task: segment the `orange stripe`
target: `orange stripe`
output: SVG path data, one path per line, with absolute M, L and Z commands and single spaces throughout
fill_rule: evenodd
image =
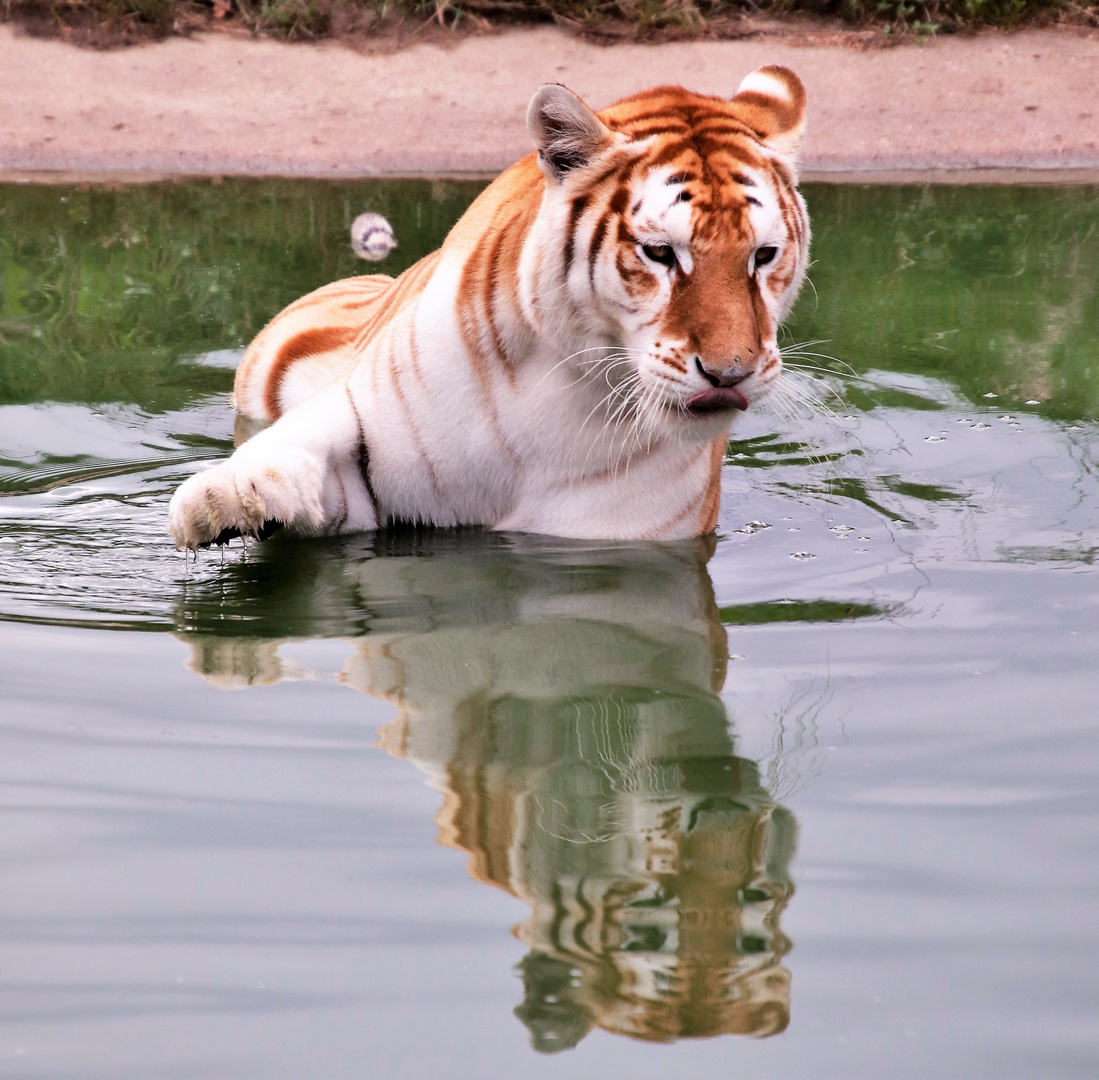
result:
M 282 413 L 280 395 L 282 383 L 290 366 L 300 359 L 336 351 L 352 340 L 357 332 L 354 328 L 338 327 L 319 327 L 301 332 L 288 340 L 279 348 L 268 374 L 263 397 L 265 407 L 272 420 L 278 419 Z
M 445 503 L 441 486 L 434 465 L 427 452 L 426 447 L 418 430 L 411 410 L 400 384 L 396 365 L 390 360 L 389 375 L 403 413 L 407 420 L 411 434 L 417 450 L 425 465 L 431 484 L 436 496 Z
M 292 314 L 300 313 L 310 308 L 320 308 L 321 320 L 332 318 L 332 306 L 344 297 L 355 298 L 357 302 L 336 305 L 345 310 L 349 310 L 374 304 L 381 293 L 392 283 L 393 279 L 386 275 L 365 275 L 338 281 L 322 287 L 298 299 L 286 307 L 269 322 L 252 341 L 241 360 L 235 380 L 238 399 L 246 397 L 244 388 L 253 375 L 253 369 L 267 354 L 269 343 L 280 336 L 284 320 Z
M 699 497 L 695 496 L 670 520 L 658 528 L 648 534 L 654 539 L 665 539 L 671 531 L 688 517 L 699 501 Z
M 408 304 L 414 301 L 422 293 L 438 263 L 441 253 L 436 251 L 420 260 L 395 280 L 386 295 L 378 300 L 378 308 L 360 329 L 356 342 L 357 347 L 364 345 L 386 323 Z
M 417 381 L 422 385 L 425 383 L 420 369 L 418 349 L 416 343 L 416 319 L 413 317 L 408 320 L 409 324 L 408 347 L 413 373 Z
M 727 437 L 723 435 L 713 442 L 711 450 L 710 478 L 696 528 L 698 535 L 710 534 L 716 527 L 719 515 L 721 488 L 721 476 L 727 442 Z

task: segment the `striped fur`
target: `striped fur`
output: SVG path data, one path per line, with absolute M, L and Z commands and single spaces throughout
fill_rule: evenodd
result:
M 333 534 L 374 528 L 396 520 L 586 537 L 674 539 L 711 532 L 717 523 L 724 446 L 734 413 L 758 401 L 781 371 L 775 332 L 801 286 L 808 255 L 809 223 L 796 183 L 796 155 L 804 124 L 805 91 L 792 71 L 770 66 L 749 74 L 731 101 L 667 86 L 645 91 L 595 114 L 563 86 L 544 86 L 532 98 L 527 124 L 538 150 L 505 172 L 478 197 L 437 251 L 394 280 L 379 274 L 336 282 L 304 297 L 276 317 L 248 349 L 237 374 L 234 401 L 241 413 L 274 422 L 223 463 L 186 481 L 172 501 L 169 526 L 179 547 L 195 548 L 239 534 L 260 535 L 274 521 L 304 533 Z

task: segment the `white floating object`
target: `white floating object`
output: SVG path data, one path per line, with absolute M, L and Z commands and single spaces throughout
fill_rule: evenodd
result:
M 398 246 L 393 230 L 387 220 L 380 214 L 370 212 L 359 215 L 351 225 L 351 245 L 356 255 L 363 259 L 376 262 L 384 259 Z

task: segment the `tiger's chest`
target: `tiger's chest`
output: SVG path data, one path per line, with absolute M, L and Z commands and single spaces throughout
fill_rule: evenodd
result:
M 715 476 L 721 471 L 713 442 L 647 442 L 629 423 L 619 423 L 605 385 L 579 380 L 557 350 L 547 347 L 534 350 L 518 371 L 485 371 L 463 346 L 455 323 L 430 312 L 393 333 L 407 344 L 397 351 L 392 340 L 380 340 L 365 352 L 349 383 L 367 429 L 372 483 L 381 518 L 597 538 L 641 537 L 668 539 L 697 535 L 700 517 L 716 508 Z

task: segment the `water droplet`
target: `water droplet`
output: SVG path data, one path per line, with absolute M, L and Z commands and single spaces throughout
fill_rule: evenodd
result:
M 868 549 L 864 548 L 860 548 L 858 549 L 854 549 L 854 553 L 867 553 Z
M 791 553 L 790 557 L 796 560 L 809 560 L 815 558 L 814 554 L 807 552 L 802 551 Z
M 1006 422 L 1012 422 L 1016 419 L 1014 416 L 1007 414 L 999 416 L 999 420 Z
M 992 392 L 988 392 L 983 395 L 984 398 L 989 399 L 994 399 L 998 397 L 998 394 Z
M 856 538 L 860 541 L 870 541 L 871 537 L 863 535 Z
M 962 424 L 968 424 L 973 422 L 967 418 L 958 418 L 955 422 Z
M 734 653 L 729 655 L 729 660 L 734 662 L 739 661 L 746 659 L 745 654 L 740 654 Z
M 942 436 L 933 436 L 925 437 L 925 441 L 931 443 L 937 443 L 945 441 L 945 438 Z
M 830 527 L 830 531 L 839 534 L 849 533 L 854 531 L 854 527 L 847 525 L 837 525 Z
M 789 527 L 788 530 L 789 532 L 796 533 L 801 531 L 800 528 L 796 527 Z
M 1025 404 L 1032 406 L 1042 404 L 1038 399 L 1028 399 Z
M 747 523 L 740 529 L 734 531 L 737 533 L 750 535 L 773 527 L 769 524 L 761 521 L 755 520 Z
M 973 430 L 986 430 L 990 428 L 990 425 L 982 422 L 973 425 Z

